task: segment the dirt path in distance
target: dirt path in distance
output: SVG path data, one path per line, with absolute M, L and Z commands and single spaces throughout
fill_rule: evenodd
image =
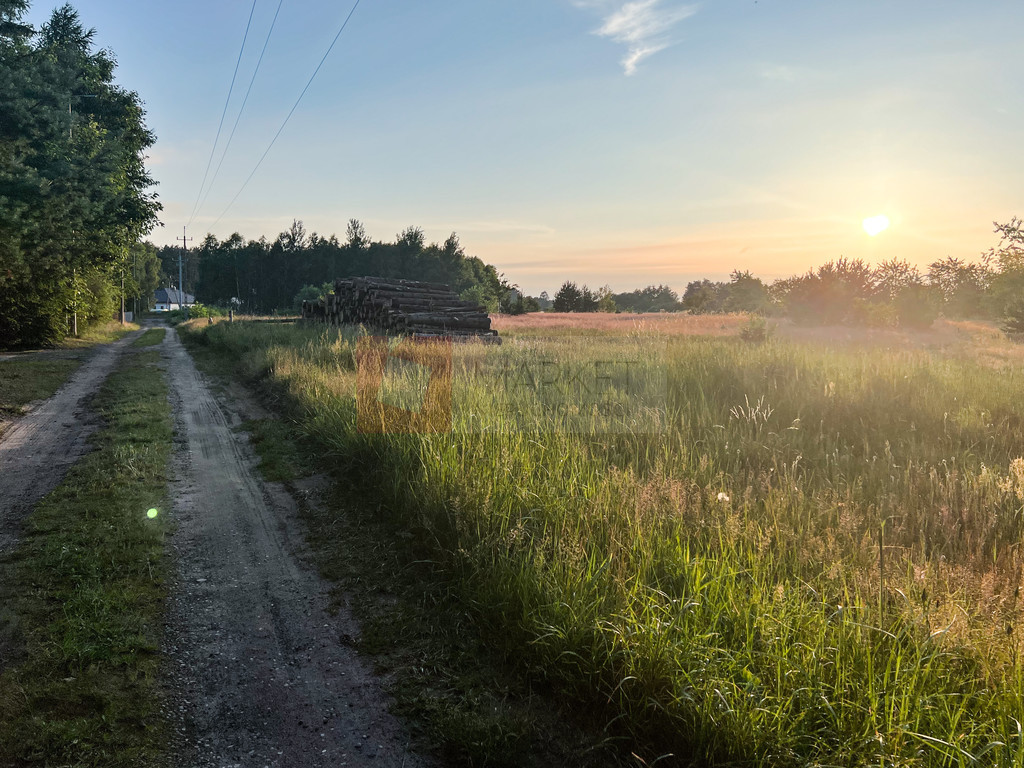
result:
M 88 402 L 115 368 L 126 345 L 139 336 L 140 332 L 134 332 L 113 343 L 101 346 L 87 358 L 66 383 L 50 398 L 35 406 L 25 415 L 15 420 L 0 438 L 0 554 L 10 551 L 17 542 L 21 521 L 37 502 L 61 482 L 68 470 L 88 449 L 87 439 L 97 428 L 98 420 L 88 407 Z
M 327 587 L 303 559 L 303 542 L 293 502 L 286 492 L 260 481 L 246 436 L 232 430 L 231 424 L 241 420 L 216 401 L 174 331 L 169 331 L 162 346 L 175 414 L 177 447 L 171 496 L 176 529 L 169 541 L 176 569 L 171 582 L 164 645 L 169 671 L 167 699 L 176 734 L 171 760 L 174 768 L 250 767 L 309 768 L 348 766 L 422 766 L 434 764 L 410 753 L 404 728 L 389 712 L 377 679 L 345 641 L 358 633 L 354 620 L 343 611 L 335 617 L 327 613 Z

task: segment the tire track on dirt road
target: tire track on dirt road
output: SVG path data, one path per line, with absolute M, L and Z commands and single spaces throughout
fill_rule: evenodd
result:
M 231 422 L 240 420 L 224 411 L 202 379 L 175 332 L 170 331 L 163 344 L 177 432 L 174 481 L 170 492 L 176 529 L 170 539 L 174 563 L 164 642 L 168 663 L 167 700 L 176 733 L 171 758 L 175 768 L 239 766 L 305 768 L 368 765 L 413 767 L 432 764 L 411 753 L 403 726 L 389 712 L 378 681 L 343 639 L 359 633 L 354 621 L 343 609 L 336 617 L 327 614 L 328 587 L 301 559 L 303 542 L 292 497 L 257 478 L 254 458 L 245 435 L 232 431 Z
M 142 332 L 134 332 L 113 343 L 102 346 L 89 356 L 57 393 L 15 421 L 0 438 L 0 555 L 10 552 L 18 541 L 21 522 L 34 505 L 60 483 L 72 465 L 89 449 L 88 438 L 99 427 L 99 418 L 89 409 L 89 401 L 116 367 L 126 346 Z

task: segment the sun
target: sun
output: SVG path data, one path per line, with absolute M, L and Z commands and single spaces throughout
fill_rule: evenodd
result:
M 869 236 L 874 237 L 878 235 L 889 228 L 890 224 L 889 218 L 884 215 L 877 215 L 871 217 L 865 218 L 862 223 L 863 228 Z

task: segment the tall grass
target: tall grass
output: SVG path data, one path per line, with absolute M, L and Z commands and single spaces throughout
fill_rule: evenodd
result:
M 221 324 L 196 330 L 203 342 L 238 358 L 246 374 L 268 380 L 301 418 L 305 429 L 353 484 L 379 499 L 409 557 L 432 559 L 474 612 L 484 634 L 509 655 L 607 716 L 610 732 L 627 736 L 641 758 L 753 765 L 1024 766 L 1024 679 L 1019 658 L 1024 517 L 1024 424 L 1020 369 L 993 370 L 963 357 L 910 349 L 848 349 L 775 340 L 754 348 L 735 339 L 657 338 L 665 352 L 639 365 L 664 370 L 667 398 L 660 428 L 568 429 L 557 420 L 523 425 L 522 404 L 482 368 L 526 354 L 554 354 L 566 364 L 587 365 L 616 355 L 622 341 L 598 336 L 507 344 L 502 348 L 456 347 L 454 428 L 443 434 L 360 434 L 355 425 L 355 336 L 333 330 Z

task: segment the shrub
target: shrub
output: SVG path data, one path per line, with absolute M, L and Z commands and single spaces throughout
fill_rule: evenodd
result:
M 939 313 L 939 302 L 936 290 L 921 284 L 912 284 L 904 287 L 894 298 L 893 303 L 900 326 L 919 329 L 925 329 L 931 327 Z
M 1020 296 L 1013 300 L 1006 306 L 1004 319 L 1002 325 L 1002 329 L 1006 334 L 1017 337 L 1024 337 L 1024 296 Z
M 740 330 L 740 337 L 746 342 L 758 344 L 765 342 L 772 335 L 772 331 L 768 326 L 764 317 L 752 315 Z

